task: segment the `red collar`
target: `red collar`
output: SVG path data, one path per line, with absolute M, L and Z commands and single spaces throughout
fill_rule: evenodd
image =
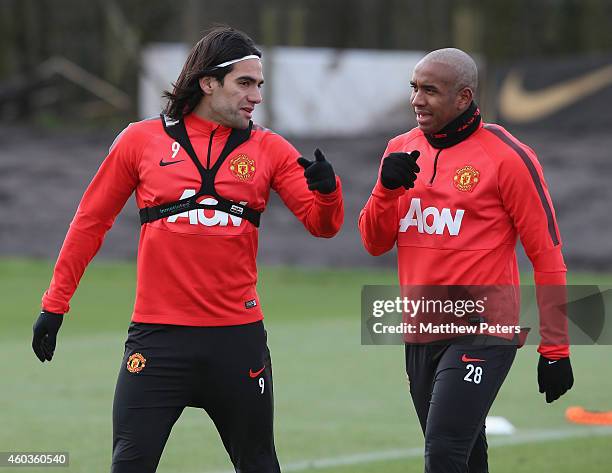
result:
M 186 127 L 190 128 L 195 129 L 209 135 L 214 131 L 216 135 L 224 134 L 228 134 L 231 132 L 231 128 L 222 125 L 218 123 L 213 121 L 207 120 L 199 116 L 194 113 L 190 113 L 184 117 L 184 122 Z

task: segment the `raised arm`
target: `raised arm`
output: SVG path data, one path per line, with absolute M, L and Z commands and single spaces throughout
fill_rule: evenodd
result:
M 303 224 L 310 233 L 317 237 L 331 238 L 337 234 L 341 227 L 344 219 L 344 206 L 340 178 L 333 173 L 331 166 L 320 152 L 313 162 L 300 157 L 299 152 L 290 144 L 278 135 L 273 135 L 266 138 L 268 152 L 274 154 L 279 161 L 272 181 L 272 187 L 291 211 Z
M 411 153 L 397 152 L 388 154 L 388 146 L 380 165 L 379 176 L 370 197 L 360 214 L 358 224 L 363 244 L 367 251 L 374 256 L 380 255 L 392 249 L 397 238 L 399 220 L 398 211 L 398 201 L 405 191 L 413 187 L 419 168 L 416 162 L 419 155 L 418 150 Z

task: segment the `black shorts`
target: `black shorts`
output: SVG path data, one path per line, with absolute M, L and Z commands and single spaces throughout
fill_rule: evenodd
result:
M 425 473 L 447 472 L 488 473 L 487 445 L 485 431 L 485 418 L 513 362 L 517 348 L 515 344 L 506 343 L 498 345 L 405 345 L 406 370 L 410 384 L 410 392 L 425 438 Z
M 245 325 L 218 327 L 192 327 L 169 325 L 134 323 L 130 325 L 116 388 L 113 409 L 113 450 L 112 473 L 147 473 L 155 471 L 172 427 L 186 406 L 204 409 L 213 420 L 236 471 L 243 473 L 280 473 L 273 440 L 273 401 L 272 368 L 262 321 Z

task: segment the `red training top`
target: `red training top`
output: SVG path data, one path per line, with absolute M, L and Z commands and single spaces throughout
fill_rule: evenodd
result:
M 257 273 L 256 258 L 258 239 L 258 229 L 248 221 L 218 210 L 196 209 L 145 224 L 141 228 L 137 264 L 137 292 L 132 320 L 136 322 L 199 326 L 223 326 L 249 323 L 263 319 L 256 290 Z M 42 300 L 42 307 L 49 312 L 66 313 L 69 309 L 69 302 L 87 265 L 99 249 L 106 233 L 135 189 L 138 208 L 154 206 L 194 195 L 201 188 L 201 176 L 188 155 L 163 129 L 162 121 L 158 118 L 131 124 L 115 140 L 109 153 L 83 196 L 60 252 L 51 283 Z M 338 232 L 343 221 L 344 212 L 340 181 L 337 176 L 337 190 L 325 195 L 308 190 L 303 169 L 296 161 L 300 153 L 280 135 L 254 125 L 250 139 L 235 149 L 227 158 L 216 175 L 215 189 L 222 196 L 260 211 L 265 209 L 271 187 L 313 236 L 331 238 Z M 221 153 L 231 129 L 190 114 L 184 119 L 191 142 L 202 164 L 210 168 Z M 200 203 L 213 203 L 208 198 L 201 198 Z
M 373 255 L 381 255 L 397 244 L 400 285 L 519 285 L 519 275 L 515 247 L 519 237 L 533 265 L 538 297 L 542 343 L 537 351 L 552 359 L 568 356 L 567 321 L 552 297 L 541 287 L 555 285 L 564 289 L 566 269 L 561 251 L 561 242 L 553 207 L 541 167 L 534 152 L 498 125 L 481 124 L 476 131 L 458 144 L 442 150 L 432 147 L 420 129 L 416 128 L 391 140 L 384 153 L 419 151 L 418 163 L 420 170 L 413 189 L 405 191 L 403 187 L 393 190 L 385 189 L 379 178 L 359 218 L 359 227 L 365 249 Z

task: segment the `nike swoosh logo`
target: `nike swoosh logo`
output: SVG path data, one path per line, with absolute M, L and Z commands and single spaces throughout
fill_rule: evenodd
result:
M 469 357 L 465 354 L 463 354 L 461 360 L 463 362 L 483 362 L 487 360 L 477 358 L 473 358 Z
M 255 378 L 259 376 L 264 370 L 265 368 L 265 364 L 259 371 L 255 372 L 253 372 L 250 368 L 249 372 L 249 376 L 252 378 Z
M 185 160 L 180 160 L 168 162 L 164 162 L 162 158 L 159 163 L 160 166 L 166 166 L 182 162 Z
M 547 117 L 603 89 L 612 84 L 612 64 L 602 68 L 539 90 L 527 91 L 523 86 L 523 73 L 516 70 L 510 71 L 500 88 L 499 105 L 502 117 L 517 123 L 526 123 Z
M 555 363 L 559 360 L 550 361 L 549 359 L 548 364 L 550 365 Z

